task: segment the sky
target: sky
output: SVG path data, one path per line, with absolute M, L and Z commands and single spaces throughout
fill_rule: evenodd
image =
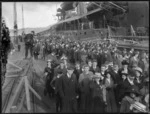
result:
M 23 4 L 24 14 L 24 27 L 27 28 L 33 28 L 42 27 L 46 27 L 50 25 L 55 24 L 57 21 L 56 17 L 53 15 L 56 15 L 57 9 L 58 8 L 60 7 L 61 2 L 16 2 L 17 8 L 17 17 L 18 27 L 19 29 L 22 28 L 22 6 Z M 11 29 L 13 29 L 14 19 L 13 13 L 14 14 L 13 10 L 14 2 L 2 2 L 2 18 L 3 16 L 6 22 L 6 25 Z

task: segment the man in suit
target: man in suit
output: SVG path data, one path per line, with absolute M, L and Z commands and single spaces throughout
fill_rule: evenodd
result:
M 62 76 L 60 84 L 60 94 L 62 101 L 62 113 L 66 113 L 64 112 L 69 113 L 69 112 L 72 113 L 70 112 L 74 113 L 73 112 L 77 113 L 78 112 L 77 109 L 77 98 L 79 97 L 77 92 L 78 88 L 77 80 L 75 74 L 73 74 L 74 68 L 73 66 L 69 66 L 67 69 L 67 73 Z
M 30 50 L 30 56 L 33 57 L 33 50 L 34 36 L 34 31 L 30 31 L 32 32 L 28 34 L 25 36 L 25 60 L 28 56 L 28 50 Z
M 63 76 L 63 74 L 62 70 L 58 70 L 56 75 L 51 82 L 51 85 L 55 91 L 56 103 L 56 112 L 61 112 L 62 110 L 62 100 L 60 96 L 60 90 L 61 92 L 60 87 L 61 87 L 60 84 L 61 80 L 61 76 Z
M 79 77 L 82 72 L 81 67 L 79 62 L 76 62 L 75 67 L 74 73 L 76 76 L 78 82 Z
M 97 60 L 94 59 L 93 62 L 92 66 L 90 70 L 91 71 L 92 71 L 94 75 L 97 71 L 99 74 L 100 70 L 99 67 L 97 65 Z
M 81 111 L 86 113 L 87 112 L 89 111 L 90 105 L 90 91 L 89 84 L 92 79 L 93 75 L 94 74 L 90 71 L 89 70 L 89 66 L 88 65 L 84 65 L 84 71 L 81 75 L 80 73 L 79 80 L 79 88 L 81 95 L 80 103 L 80 107 Z

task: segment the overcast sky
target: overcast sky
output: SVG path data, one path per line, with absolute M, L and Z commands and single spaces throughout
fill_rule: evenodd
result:
M 17 14 L 18 28 L 22 28 L 22 5 L 23 3 L 24 11 L 24 24 L 25 28 L 30 27 L 44 27 L 48 26 L 57 22 L 53 15 L 56 15 L 56 8 L 60 7 L 61 2 L 16 2 L 17 8 Z M 2 2 L 2 16 L 5 18 L 7 26 L 11 29 L 13 29 L 14 19 L 13 14 L 14 14 L 13 10 L 13 6 L 14 2 Z

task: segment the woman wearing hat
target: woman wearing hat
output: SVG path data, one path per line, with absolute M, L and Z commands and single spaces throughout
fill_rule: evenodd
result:
M 129 88 L 127 91 L 126 89 L 125 96 L 122 100 L 121 104 L 120 113 L 129 113 L 137 111 L 135 110 L 137 109 L 133 108 L 133 103 L 134 105 L 135 101 L 140 102 L 136 100 L 138 99 L 137 98 L 140 94 L 137 89 L 138 88 L 131 87 L 133 88 Z
M 134 68 L 136 76 L 135 79 L 134 83 L 135 81 L 135 86 L 136 84 L 139 88 L 140 90 L 143 86 L 144 77 L 142 75 L 142 69 L 139 67 L 135 67 L 137 68 Z
M 144 85 L 143 83 L 143 87 L 144 88 L 140 89 L 140 94 L 143 96 L 141 98 L 143 102 L 145 105 L 149 105 L 149 100 L 147 100 L 147 96 L 149 95 L 149 77 L 148 77 L 143 81 Z
M 138 66 L 139 58 L 138 60 L 139 55 L 139 51 L 136 51 L 134 54 L 134 56 L 130 58 L 129 67 L 131 67 L 132 69 L 133 64 L 137 64 Z
M 106 91 L 102 81 L 101 77 L 97 75 L 94 75 L 91 82 L 90 83 L 91 98 L 91 111 L 89 112 L 94 113 L 105 113 L 106 96 Z
M 114 83 L 114 81 L 110 72 L 107 71 L 105 74 L 105 76 L 106 76 L 104 80 L 104 84 L 106 88 L 106 95 L 107 109 L 106 108 L 107 112 L 114 112 L 112 113 L 117 112 L 117 108 L 115 96 L 114 92 L 114 88 L 116 87 Z

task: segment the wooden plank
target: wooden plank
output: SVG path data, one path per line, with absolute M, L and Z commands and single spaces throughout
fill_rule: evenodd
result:
M 31 110 L 30 99 L 30 95 L 29 91 L 28 84 L 27 76 L 24 77 L 25 81 L 25 90 L 26 96 L 27 106 L 27 110 L 30 111 Z
M 13 75 L 9 76 L 4 76 L 7 78 L 12 78 L 20 76 L 18 75 Z
M 10 113 L 10 109 L 12 106 L 16 97 L 17 96 L 20 89 L 23 83 L 24 79 L 23 77 L 19 83 L 18 87 L 16 89 L 15 93 L 12 97 L 11 101 L 9 103 L 7 108 L 6 109 L 5 113 Z
M 12 106 L 10 110 L 11 113 L 15 113 L 17 109 L 17 107 L 16 106 Z
M 11 62 L 8 62 L 8 64 L 10 64 L 21 70 L 22 70 L 22 68 L 18 66 Z
M 42 100 L 41 96 L 39 95 L 38 94 L 28 83 L 29 88 L 34 95 L 40 100 Z
M 20 103 L 16 112 L 17 113 L 19 113 L 21 111 L 25 98 L 26 94 L 23 94 L 23 96 Z

